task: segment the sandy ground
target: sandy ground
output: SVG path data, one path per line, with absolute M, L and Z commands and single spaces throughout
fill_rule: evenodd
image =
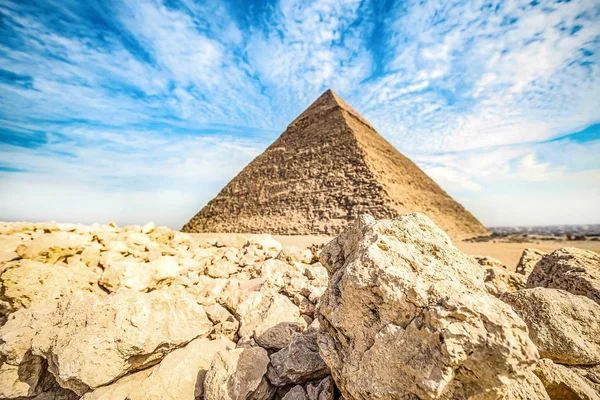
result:
M 455 242 L 455 245 L 464 252 L 471 255 L 477 255 L 490 256 L 499 260 L 512 269 L 517 265 L 524 248 L 535 248 L 545 252 L 549 252 L 562 247 L 575 247 L 592 250 L 600 254 L 600 241 L 537 241 L 529 243 L 510 243 L 478 242 L 474 243 L 468 242 Z M 327 243 L 333 238 L 325 236 L 291 236 L 273 235 L 274 238 L 285 246 L 307 247 L 313 244 Z M 232 234 L 198 233 L 200 234 L 191 234 L 198 238 L 206 239 L 226 235 L 235 235 Z M 244 234 L 244 236 L 254 236 L 250 234 Z

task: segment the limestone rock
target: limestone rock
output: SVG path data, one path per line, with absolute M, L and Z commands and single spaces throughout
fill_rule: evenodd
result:
M 211 334 L 211 338 L 215 339 L 221 336 L 226 337 L 233 341 L 236 336 L 239 328 L 239 321 L 224 307 L 218 304 L 203 307 L 208 317 L 214 325 L 213 330 Z
M 598 393 L 600 393 L 600 364 L 592 366 L 568 366 L 569 370 L 576 374 L 578 376 L 588 385 L 592 388 Z
M 502 300 L 510 305 L 515 311 L 528 325 L 530 337 L 536 346 L 542 358 L 548 358 L 557 363 L 579 365 L 600 364 L 600 306 L 584 296 L 577 296 L 562 290 L 542 288 L 535 288 L 516 291 L 502 296 Z
M 100 387 L 95 390 L 86 393 L 80 400 L 133 400 L 132 396 L 136 394 L 141 395 L 140 388 L 142 384 L 154 370 L 154 368 L 150 368 L 127 375 L 109 385 Z
M 576 295 L 583 295 L 600 304 L 600 255 L 592 251 L 573 248 L 562 248 L 546 255 L 538 262 L 529 277 L 527 283 L 527 287 L 545 287 L 549 288 L 562 289 Z
M 310 279 L 312 284 L 319 287 L 323 286 L 323 287 L 327 286 L 328 281 L 329 277 L 327 271 L 320 262 L 316 263 L 306 267 L 306 276 Z
M 494 267 L 504 269 L 508 269 L 506 265 L 500 261 L 490 256 L 486 256 L 474 255 L 476 256 L 472 256 L 476 261 L 478 264 L 484 267 Z
M 530 248 L 525 248 L 516 267 L 516 272 L 523 275 L 528 276 L 530 275 L 538 261 L 542 260 L 541 259 L 546 253 L 536 249 Z
M 511 272 L 506 269 L 493 266 L 486 267 L 485 285 L 489 293 L 499 298 L 503 293 L 512 292 L 526 287 L 526 278 L 522 275 Z
M 290 384 L 303 384 L 311 380 L 322 378 L 330 373 L 329 369 L 320 356 L 316 332 L 310 332 L 310 333 L 294 335 L 289 345 L 285 348 L 271 355 L 271 363 L 269 366 L 267 376 L 272 384 L 276 386 L 282 386 Z
M 272 296 L 267 296 L 259 292 L 254 292 L 249 294 L 243 302 L 237 307 L 236 312 L 239 317 L 241 325 L 239 332 L 240 336 L 254 337 L 256 341 L 260 346 L 271 349 L 280 349 L 285 347 L 289 344 L 294 333 L 302 330 L 306 328 L 306 322 L 300 315 L 299 309 L 285 296 L 278 294 Z
M 227 339 L 211 340 L 202 338 L 191 341 L 183 348 L 178 349 L 168 354 L 157 366 L 125 376 L 113 384 L 99 388 L 84 395 L 83 400 L 168 400 L 203 399 L 204 378 L 217 352 L 234 348 L 235 344 Z
M 267 400 L 273 395 L 275 390 L 269 383 L 265 376 L 269 360 L 268 353 L 260 347 L 250 347 L 218 352 L 205 376 L 204 389 L 204 400 Z
M 125 289 L 99 300 L 80 295 L 65 299 L 49 318 L 48 326 L 37 332 L 32 345 L 33 353 L 47 358 L 49 371 L 55 376 L 60 385 L 79 394 L 109 383 L 130 372 L 144 368 L 160 361 L 166 354 L 196 338 L 208 335 L 212 326 L 201 306 L 189 297 L 175 297 L 166 292 L 156 291 L 145 293 Z
M 437 398 L 460 398 L 485 393 L 491 398 L 502 398 L 512 385 L 524 381 L 538 357 L 537 351 L 528 336 L 526 325 L 509 306 L 487 293 L 483 280 L 484 270 L 469 257 L 453 246 L 448 236 L 422 214 L 408 214 L 393 220 L 376 221 L 371 217 L 362 215 L 356 223 L 327 245 L 321 254 L 321 262 L 332 273 L 327 290 L 321 298 L 318 311 L 322 332 L 319 336 L 320 354 L 330 367 L 336 384 L 346 399 Z
M 285 246 L 277 256 L 277 259 L 284 261 L 291 264 L 295 262 L 307 264 L 311 263 L 313 258 L 313 254 L 311 250 L 307 249 L 303 249 L 293 246 Z
M 530 372 L 524 381 L 514 385 L 510 388 L 508 393 L 501 400 L 550 400 L 550 399 L 540 379 L 532 372 Z
M 157 284 L 162 281 L 168 279 L 173 279 L 179 275 L 179 265 L 174 257 L 162 256 L 150 262 L 129 261 L 125 260 L 107 262 L 100 281 L 102 286 L 113 292 L 121 288 L 135 289 L 141 291 L 147 291 L 151 289 L 155 289 Z
M 71 267 L 64 263 L 49 264 L 32 260 L 23 259 L 6 263 L 0 274 L 0 300 L 4 306 L 4 310 L 0 310 L 0 314 L 13 312 L 19 309 L 39 304 L 45 305 L 49 302 L 56 302 L 63 297 L 76 292 L 87 292 L 99 296 L 107 294 L 100 289 L 97 283 L 99 276 L 97 272 L 84 266 L 77 268 Z
M 553 400 L 600 400 L 600 394 L 593 389 L 588 385 L 575 373 L 571 371 L 566 367 L 558 364 L 554 364 L 550 359 L 543 359 L 538 363 L 534 372 L 542 382 L 549 396 Z
M 14 398 L 35 396 L 49 389 L 54 381 L 53 377 L 47 373 L 47 362 L 42 358 L 31 353 L 31 344 L 37 330 L 44 325 L 47 318 L 52 309 L 39 307 L 32 309 L 22 309 L 10 315 L 7 321 L 0 329 L 0 398 Z

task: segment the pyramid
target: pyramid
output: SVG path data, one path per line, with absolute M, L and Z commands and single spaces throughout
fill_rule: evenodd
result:
M 389 143 L 357 112 L 331 90 L 327 90 L 287 127 L 286 131 L 260 155 L 247 166 L 213 199 L 182 228 L 186 232 L 209 232 L 264 233 L 288 235 L 337 235 L 359 214 L 368 213 L 377 218 L 391 218 L 410 212 L 419 212 L 428 216 L 455 240 L 490 234 L 488 230 L 462 206 L 454 200 L 418 167 Z

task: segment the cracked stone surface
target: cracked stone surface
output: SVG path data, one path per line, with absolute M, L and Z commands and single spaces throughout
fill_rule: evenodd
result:
M 321 262 L 329 271 L 331 276 L 327 290 L 321 298 L 317 314 L 322 328 L 318 337 L 321 356 L 331 369 L 333 378 L 346 399 L 443 398 L 460 399 L 483 393 L 490 399 L 505 396 L 512 385 L 525 381 L 538 358 L 537 350 L 529 338 L 526 325 L 509 306 L 487 293 L 484 283 L 484 270 L 472 259 L 453 246 L 448 236 L 427 217 L 414 213 L 391 220 L 376 221 L 370 216 L 361 216 L 357 222 L 325 247 L 321 254 Z

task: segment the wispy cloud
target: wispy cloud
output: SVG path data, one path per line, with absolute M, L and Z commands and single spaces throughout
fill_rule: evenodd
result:
M 327 87 L 332 87 L 367 117 L 378 130 L 488 224 L 500 225 L 506 214 L 486 204 L 509 198 L 510 207 L 531 210 L 533 223 L 568 222 L 574 215 L 524 205 L 541 193 L 557 206 L 573 193 L 591 220 L 600 220 L 593 202 L 600 202 L 599 183 L 600 117 L 600 6 L 590 0 L 514 2 L 454 1 L 400 2 L 319 0 L 311 2 L 288 0 L 244 2 L 209 0 L 77 2 L 73 0 L 21 1 L 0 0 L 0 184 L 3 190 L 0 219 L 110 220 L 139 222 L 153 218 L 176 228 L 279 134 L 292 119 Z M 144 204 L 131 211 L 127 203 Z M 33 188 L 48 196 L 36 197 Z M 589 126 L 585 134 L 571 135 Z

